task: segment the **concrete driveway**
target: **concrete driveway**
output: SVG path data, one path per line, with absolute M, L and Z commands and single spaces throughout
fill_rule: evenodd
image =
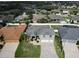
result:
M 45 42 L 41 42 L 41 53 L 40 58 L 58 58 L 58 57 L 55 50 L 53 40 L 51 41 L 53 42 L 47 41 L 49 42 L 45 41 L 47 42 L 43 41 Z
M 19 42 L 14 43 L 16 42 L 12 43 L 14 42 L 10 43 L 6 43 L 0 53 L 0 58 L 14 58 L 15 54 L 15 52 L 19 43 Z
M 76 43 L 65 42 L 64 44 L 63 42 L 63 46 L 65 54 L 65 58 L 79 58 L 79 51 L 76 45 Z

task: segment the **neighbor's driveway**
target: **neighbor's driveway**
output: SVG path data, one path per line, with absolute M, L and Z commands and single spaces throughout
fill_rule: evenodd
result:
M 15 52 L 19 43 L 19 42 L 14 43 L 16 42 L 12 43 L 6 43 L 0 53 L 0 58 L 14 58 L 15 54 Z
M 65 54 L 65 58 L 79 58 L 79 51 L 76 45 L 76 43 L 65 42 L 65 45 L 63 42 L 63 46 Z
M 55 50 L 53 42 L 41 42 L 41 53 L 40 58 L 57 58 L 58 57 Z

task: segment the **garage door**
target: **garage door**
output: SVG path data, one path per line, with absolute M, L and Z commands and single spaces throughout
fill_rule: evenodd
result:
M 41 41 L 42 42 L 53 42 L 53 36 L 47 35 L 41 35 L 39 36 Z

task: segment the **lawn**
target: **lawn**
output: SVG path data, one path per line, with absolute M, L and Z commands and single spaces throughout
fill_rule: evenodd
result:
M 62 44 L 61 39 L 58 33 L 56 33 L 54 43 L 55 49 L 57 54 L 59 58 L 64 58 L 65 56 L 65 55 Z
M 41 48 L 40 50 L 40 45 L 34 45 L 25 40 L 22 40 L 22 38 L 17 49 L 15 53 L 15 57 L 20 58 L 39 58 L 40 56 L 40 52 Z

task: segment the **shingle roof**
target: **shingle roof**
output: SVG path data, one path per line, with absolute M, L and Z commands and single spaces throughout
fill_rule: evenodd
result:
M 48 16 L 52 19 L 56 19 L 60 21 L 63 21 L 64 19 L 62 16 L 58 15 L 50 15 Z
M 79 21 L 79 15 L 75 16 L 71 16 L 73 17 L 70 19 L 75 20 Z
M 13 20 L 14 20 L 14 15 L 0 15 L 0 20 L 8 21 Z
M 32 36 L 39 35 L 37 36 L 42 35 L 54 35 L 54 33 L 53 29 L 52 29 L 48 26 L 43 25 L 45 26 L 38 26 L 34 25 L 34 26 L 27 27 L 29 28 L 26 30 L 27 35 Z
M 63 27 L 59 29 L 59 31 L 60 35 L 63 40 L 72 40 L 70 41 L 76 40 L 74 41 L 78 40 L 79 36 L 79 28 L 77 27 Z

